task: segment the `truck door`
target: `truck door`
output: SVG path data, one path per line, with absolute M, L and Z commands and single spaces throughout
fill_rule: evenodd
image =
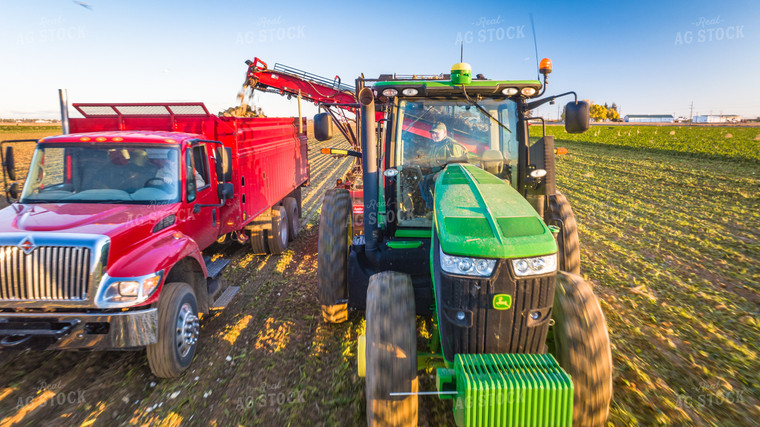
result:
M 186 148 L 185 159 L 186 199 L 185 234 L 192 237 L 202 250 L 207 247 L 217 239 L 220 227 L 220 221 L 219 208 L 210 206 L 196 207 L 196 205 L 213 205 L 219 203 L 216 187 L 216 183 L 211 171 L 207 145 L 202 144 Z

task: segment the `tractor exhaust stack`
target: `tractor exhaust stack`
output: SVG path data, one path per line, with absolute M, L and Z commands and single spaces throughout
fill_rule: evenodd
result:
M 377 164 L 377 148 L 374 95 L 371 89 L 365 87 L 359 92 L 358 97 L 361 108 L 361 131 L 363 179 L 364 189 L 363 193 L 365 210 L 365 251 L 370 252 L 377 251 L 378 209 L 378 187 Z

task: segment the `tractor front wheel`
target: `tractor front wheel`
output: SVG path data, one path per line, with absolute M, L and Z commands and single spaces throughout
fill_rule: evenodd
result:
M 348 314 L 348 305 L 346 301 L 348 297 L 348 258 L 352 235 L 351 199 L 348 190 L 335 188 L 326 192 L 323 200 L 320 217 L 318 248 L 318 292 L 324 321 L 328 323 L 341 323 L 347 320 Z
M 607 420 L 612 394 L 612 363 L 610 343 L 605 318 L 597 298 L 593 293 L 590 283 L 575 274 L 559 272 L 557 276 L 553 312 L 554 325 L 552 329 L 554 344 L 553 353 L 564 370 L 572 377 L 574 392 L 573 425 L 584 426 L 604 426 Z
M 416 426 L 418 415 L 418 391 L 415 312 L 414 293 L 410 276 L 398 272 L 386 271 L 371 276 L 369 281 L 366 311 L 366 398 L 367 425 L 372 426 Z M 406 393 L 392 397 L 391 393 Z
M 559 250 L 558 256 L 559 270 L 569 272 L 580 276 L 580 248 L 577 227 L 574 215 L 569 202 L 564 194 L 558 192 L 553 196 L 549 196 L 545 216 L 547 225 L 554 225 L 559 227 L 560 229 L 557 239 Z

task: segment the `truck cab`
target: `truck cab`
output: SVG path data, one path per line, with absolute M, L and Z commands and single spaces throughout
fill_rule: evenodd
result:
M 44 138 L 37 141 L 26 181 L 15 203 L 0 211 L 0 350 L 25 349 L 147 349 L 149 365 L 157 377 L 177 377 L 192 362 L 199 335 L 199 317 L 210 310 L 224 308 L 240 288 L 225 285 L 221 272 L 230 262 L 203 252 L 215 242 L 228 239 L 251 243 L 254 249 L 280 254 L 298 230 L 300 187 L 308 182 L 306 134 L 297 120 L 276 118 L 220 118 L 209 114 L 202 104 L 97 105 L 74 104 L 86 117 L 70 121 L 74 133 Z M 15 179 L 11 142 L 5 141 L 4 177 Z

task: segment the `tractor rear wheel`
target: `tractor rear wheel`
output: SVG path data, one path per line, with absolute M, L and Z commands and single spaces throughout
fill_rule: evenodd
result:
M 320 217 L 318 248 L 318 285 L 319 297 L 324 321 L 328 323 L 341 323 L 347 320 L 348 312 L 348 305 L 346 301 L 348 297 L 348 258 L 352 235 L 351 197 L 348 190 L 335 188 L 326 192 L 323 200 Z
M 565 196 L 558 191 L 555 196 L 549 196 L 545 216 L 547 225 L 554 225 L 559 227 L 560 231 L 557 237 L 557 241 L 559 249 L 558 257 L 559 265 L 559 270 L 569 272 L 580 276 L 580 248 L 577 227 L 574 215 L 569 202 Z
M 574 274 L 559 272 L 557 276 L 553 312 L 554 325 L 552 329 L 553 339 L 553 347 L 552 352 L 564 370 L 572 377 L 574 392 L 573 425 L 592 426 L 604 426 L 607 420 L 612 394 L 612 365 L 611 350 L 605 317 L 589 282 Z
M 371 276 L 369 282 L 366 313 L 366 398 L 367 425 L 372 426 L 416 426 L 418 415 L 418 391 L 415 312 L 414 293 L 410 276 L 398 272 L 386 271 Z M 406 396 L 390 396 L 391 392 L 414 393 Z

